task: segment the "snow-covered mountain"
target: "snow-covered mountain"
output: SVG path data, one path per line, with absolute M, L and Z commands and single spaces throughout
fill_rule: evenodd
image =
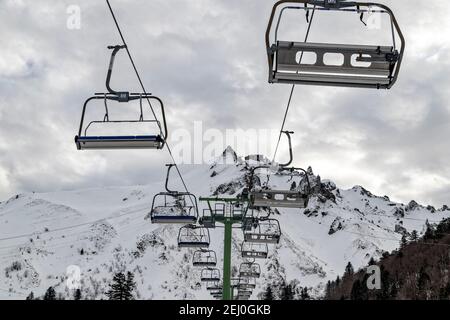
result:
M 137 284 L 137 299 L 211 299 L 210 295 L 200 280 L 200 268 L 191 266 L 193 250 L 177 248 L 178 226 L 154 225 L 147 218 L 154 194 L 163 190 L 164 182 L 158 181 L 145 186 L 104 188 L 61 192 L 19 194 L 0 204 L 0 299 L 24 299 L 32 290 L 39 297 L 52 285 L 61 297 L 72 298 L 72 292 L 66 285 L 68 266 L 78 266 L 81 271 L 81 286 L 83 299 L 102 299 L 114 272 L 133 271 Z M 389 198 L 376 196 L 359 185 L 348 190 L 338 189 L 332 181 L 322 180 L 309 169 L 310 178 L 313 183 L 315 194 L 306 209 L 276 209 L 273 217 L 280 221 L 282 232 L 281 243 L 269 247 L 269 259 L 260 261 L 263 272 L 251 299 L 256 299 L 268 284 L 284 281 L 308 288 L 313 295 L 321 296 L 326 282 L 342 274 L 349 260 L 355 268 L 365 266 L 371 257 L 378 258 L 385 251 L 390 251 L 398 247 L 403 234 L 417 230 L 420 234 L 424 232 L 425 221 L 436 222 L 450 216 L 450 210 L 445 206 L 441 209 L 422 206 L 413 201 L 406 205 L 392 202 Z M 220 159 L 209 165 L 181 167 L 190 190 L 197 196 L 221 195 L 232 196 L 240 193 L 245 186 L 249 173 L 249 164 L 255 164 L 255 159 L 267 163 L 264 158 L 248 157 L 244 160 L 228 148 Z M 233 263 L 236 274 L 241 261 L 239 250 L 243 237 L 241 229 L 234 229 Z M 277 174 L 271 177 L 269 184 L 272 188 L 290 189 L 292 176 Z M 221 256 L 223 245 L 223 231 L 219 228 L 211 231 L 211 248 Z

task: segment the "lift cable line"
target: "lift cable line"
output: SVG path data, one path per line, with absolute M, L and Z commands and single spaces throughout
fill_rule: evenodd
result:
M 274 162 L 278 151 L 281 139 L 284 129 L 288 114 L 296 85 L 294 83 L 291 88 L 291 89 L 288 101 L 283 120 L 279 135 L 278 141 L 276 147 L 272 162 Z M 309 37 L 310 32 L 316 9 L 316 5 L 314 5 L 312 12 L 311 17 L 309 20 L 304 42 L 307 42 Z M 301 63 L 305 51 L 302 51 L 300 56 L 299 63 Z M 299 72 L 298 70 L 297 73 Z
M 132 65 L 138 80 L 145 96 L 145 98 L 150 107 L 154 117 L 158 125 L 159 129 L 164 141 L 165 141 L 165 145 L 172 160 L 175 168 L 187 193 L 189 192 L 187 185 L 184 179 L 172 153 L 171 149 L 167 140 L 168 137 L 164 135 L 161 125 L 156 114 L 154 110 L 139 72 L 137 68 L 128 46 L 119 24 L 109 0 L 105 0 L 107 4 L 116 27 L 122 41 L 125 49 Z M 194 206 L 194 203 L 190 197 L 190 200 Z
M 44 235 L 61 231 L 63 231 L 80 227 L 97 223 L 102 221 L 109 220 L 107 221 L 112 220 L 138 213 L 142 215 L 142 212 L 136 212 L 132 211 L 134 212 L 125 213 L 114 217 L 109 217 L 88 222 L 57 228 L 48 231 L 36 232 L 24 234 L 16 235 L 8 237 L 0 238 L 0 241 L 4 241 L 17 239 L 39 235 Z
M 88 225 L 107 220 L 108 221 L 117 219 L 126 216 L 139 213 L 141 214 L 141 212 L 130 212 L 126 213 L 113 217 L 109 217 L 88 222 L 72 225 L 67 226 L 50 230 L 46 232 L 36 232 L 16 235 L 8 237 L 0 238 L 0 241 L 14 240 L 17 239 L 39 235 L 44 235 L 53 233 L 72 229 Z M 405 217 L 399 219 L 407 219 L 419 221 L 427 221 L 431 223 L 439 223 L 443 221 L 441 220 L 439 221 L 435 220 L 423 219 L 409 218 Z M 379 215 L 392 218 L 396 218 L 395 216 L 383 215 Z M 327 214 L 334 217 L 338 217 L 337 215 Z M 438 233 L 444 235 L 450 234 L 450 233 Z M 215 226 L 216 228 L 220 228 L 222 226 Z M 342 230 L 345 232 L 349 232 L 350 231 Z M 369 215 L 375 215 L 374 213 Z M 374 237 L 373 235 L 368 237 Z M 0 247 L 1 250 L 4 247 Z M 313 220 L 308 220 L 311 221 Z

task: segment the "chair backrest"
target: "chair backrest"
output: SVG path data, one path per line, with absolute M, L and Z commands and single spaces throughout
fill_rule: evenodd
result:
M 273 77 L 273 81 L 293 81 L 302 82 L 306 84 L 321 84 L 355 86 L 363 86 L 384 87 L 390 84 L 393 70 L 395 65 L 395 54 L 392 47 L 386 46 L 359 46 L 353 45 L 331 44 L 293 42 L 279 41 L 276 50 L 276 67 Z M 300 61 L 299 56 L 303 53 L 311 53 L 315 61 L 311 62 L 304 59 Z M 327 61 L 327 55 L 339 58 L 342 62 Z
M 307 43 L 299 42 L 295 43 L 283 41 L 278 41 L 277 70 L 294 71 L 300 71 L 327 73 L 352 74 L 356 75 L 389 76 L 392 63 L 388 57 L 393 54 L 393 47 L 386 46 L 382 47 L 376 46 L 364 46 L 333 44 Z M 340 55 L 343 61 L 342 65 L 326 64 L 325 57 L 327 54 Z M 298 61 L 299 55 L 303 52 L 308 52 L 313 53 L 316 57 L 315 63 L 309 63 L 302 59 L 302 61 Z M 356 62 L 359 56 L 370 58 L 374 62 Z

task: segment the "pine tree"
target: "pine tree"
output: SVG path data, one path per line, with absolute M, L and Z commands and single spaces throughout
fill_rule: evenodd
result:
M 127 278 L 123 272 L 119 272 L 114 275 L 112 283 L 110 285 L 110 290 L 106 294 L 110 300 L 134 300 L 133 293 L 136 286 L 133 274 L 130 272 L 127 273 Z
M 357 279 L 353 284 L 351 291 L 350 298 L 352 300 L 362 300 L 361 297 L 361 283 L 359 279 Z
M 275 299 L 274 298 L 272 289 L 270 285 L 268 285 L 266 290 L 264 294 L 263 300 L 271 301 Z
M 420 269 L 418 278 L 417 283 L 417 285 L 420 291 L 422 291 L 426 289 L 428 283 L 431 281 L 430 276 L 426 273 L 425 268 L 423 265 Z
M 426 230 L 423 239 L 425 240 L 434 239 L 435 233 L 433 228 L 430 224 L 427 218 L 426 223 Z
M 113 282 L 110 285 L 110 289 L 106 294 L 109 298 L 111 300 L 125 300 L 125 296 L 124 291 L 125 293 L 125 288 L 126 278 L 124 273 L 120 272 L 115 274 L 113 278 Z
M 134 280 L 134 275 L 132 272 L 128 271 L 127 273 L 126 286 L 126 292 L 128 292 L 129 293 L 128 298 L 130 298 L 126 300 L 134 300 L 133 292 L 136 290 L 136 283 Z
M 354 274 L 354 269 L 351 263 L 352 262 L 348 262 L 347 267 L 346 265 L 344 276 L 350 276 Z
M 44 296 L 44 300 L 56 300 L 56 293 L 53 287 L 49 287 L 46 292 Z
M 418 234 L 416 230 L 413 230 L 411 234 L 411 238 L 410 236 L 411 241 L 415 242 L 416 241 L 417 241 L 419 237 L 418 238 Z
M 81 291 L 80 289 L 76 289 L 74 293 L 74 300 L 81 300 L 82 296 Z
M 34 294 L 32 290 L 28 296 L 27 296 L 26 300 L 34 300 Z
M 390 290 L 392 282 L 391 277 L 389 271 L 385 270 L 383 266 L 381 268 L 381 292 L 378 296 L 379 299 L 383 300 L 387 300 L 392 297 L 391 296 L 391 290 Z
M 445 287 L 441 287 L 439 291 L 439 300 L 449 300 L 450 296 L 450 281 Z
M 332 286 L 331 281 L 328 281 L 326 285 L 325 296 L 325 300 L 329 300 L 331 299 L 332 291 Z
M 309 288 L 305 287 L 303 289 L 302 287 L 300 299 L 303 300 L 309 300 L 310 298 L 308 291 L 308 289 Z
M 289 283 L 288 285 L 284 285 L 282 288 L 281 300 L 293 300 L 294 298 L 294 294 L 292 288 L 292 287 Z
M 404 232 L 401 238 L 400 245 L 400 250 L 404 248 L 405 248 L 408 243 L 407 238 L 405 233 Z

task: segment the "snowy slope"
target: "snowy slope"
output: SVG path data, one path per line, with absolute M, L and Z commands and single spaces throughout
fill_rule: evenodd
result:
M 179 227 L 152 225 L 146 217 L 150 209 L 154 194 L 163 190 L 163 182 L 159 181 L 145 186 L 105 188 L 62 192 L 24 194 L 15 196 L 0 204 L 0 299 L 24 299 L 32 290 L 36 296 L 42 295 L 52 285 L 61 297 L 70 298 L 73 293 L 66 286 L 66 269 L 73 264 L 81 268 L 81 287 L 84 299 L 102 299 L 114 272 L 125 270 L 135 272 L 139 299 L 211 299 L 200 279 L 200 269 L 192 267 L 192 249 L 178 249 L 176 241 Z M 450 215 L 450 210 L 419 206 L 415 201 L 407 205 L 392 202 L 386 197 L 378 197 L 358 186 L 348 190 L 337 189 L 331 181 L 321 181 L 316 175 L 310 179 L 316 184 L 316 192 L 307 209 L 279 209 L 274 216 L 280 221 L 283 234 L 279 244 L 270 246 L 269 259 L 260 262 L 263 272 L 252 298 L 256 300 L 267 284 L 284 280 L 309 287 L 315 295 L 320 295 L 326 282 L 341 274 L 349 261 L 357 268 L 366 264 L 371 257 L 379 257 L 383 251 L 390 251 L 398 247 L 402 234 L 416 230 L 423 233 L 426 218 L 432 223 Z M 238 158 L 229 147 L 223 155 L 229 165 L 221 164 L 219 159 L 211 165 L 181 167 L 191 192 L 199 196 L 218 194 L 231 196 L 241 192 L 248 172 L 244 159 Z M 235 229 L 233 244 L 233 264 L 237 269 L 240 263 L 239 250 L 242 239 L 242 231 Z M 211 230 L 212 247 L 221 257 L 223 232 L 219 229 Z M 291 176 L 276 175 L 270 178 L 270 186 L 289 189 Z

